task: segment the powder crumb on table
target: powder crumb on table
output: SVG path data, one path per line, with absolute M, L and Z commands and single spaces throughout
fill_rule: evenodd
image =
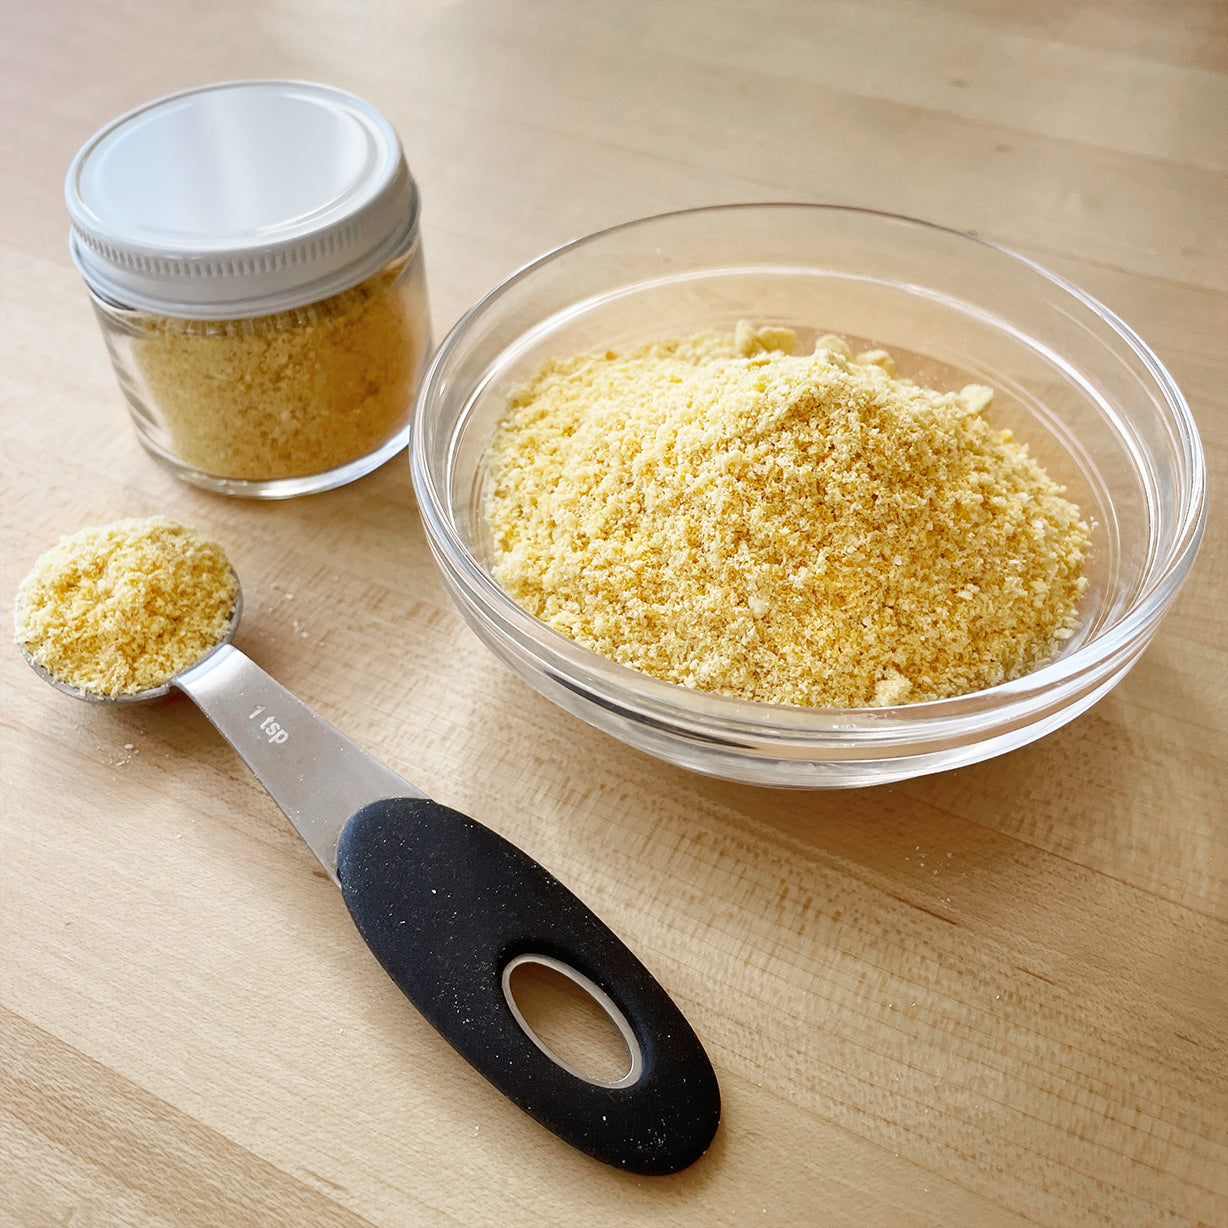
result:
M 61 682 L 88 694 L 116 696 L 156 688 L 189 666 L 222 640 L 234 611 L 239 583 L 224 553 L 217 543 L 164 516 L 122 520 L 64 537 L 37 562 L 18 590 L 14 610 L 16 640 L 40 666 Z
M 837 336 L 822 337 L 811 355 L 794 355 L 794 333 L 741 324 L 735 332 L 664 340 L 629 350 L 548 360 L 513 396 L 491 446 L 485 500 L 495 548 L 493 575 L 526 610 L 599 654 L 669 682 L 757 701 L 816 707 L 890 706 L 966 694 L 1023 675 L 1049 659 L 1076 628 L 1090 535 L 1078 509 L 1021 446 L 982 417 L 993 391 L 977 384 L 943 394 L 896 377 L 891 356 L 882 350 L 854 355 Z

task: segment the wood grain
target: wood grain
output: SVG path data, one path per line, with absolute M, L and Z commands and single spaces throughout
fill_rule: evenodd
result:
M 439 799 L 488 823 L 554 870 L 619 930 L 675 995 L 713 1055 L 725 1098 L 725 1120 L 709 1155 L 676 1178 L 628 1178 L 570 1151 L 489 1090 L 408 1007 L 361 944 L 335 891 L 271 802 L 187 700 L 116 712 L 73 703 L 44 687 L 12 651 L 0 655 L 0 1225 L 509 1225 L 1210 1226 L 1228 1223 L 1228 664 L 1223 611 L 1228 595 L 1228 361 L 1228 8 L 1214 0 L 1055 3 L 1020 0 L 452 0 L 218 0 L 7 0 L 0 43 L 0 418 L 4 617 L 19 578 L 59 534 L 126 515 L 168 513 L 223 540 L 243 577 L 247 604 L 239 645 L 331 721 Z M 485 652 L 448 603 L 425 545 L 403 459 L 345 490 L 271 506 L 221 499 L 175 483 L 137 445 L 67 246 L 62 177 L 75 149 L 111 116 L 172 89 L 241 76 L 303 76 L 354 90 L 385 111 L 401 134 L 424 197 L 424 239 L 437 335 L 519 264 L 593 229 L 659 210 L 747 199 L 816 199 L 902 212 L 975 232 L 1038 259 L 1098 295 L 1155 348 L 1189 398 L 1207 449 L 1211 514 L 1202 556 L 1141 664 L 1095 709 L 1039 743 L 989 763 L 880 789 L 811 794 L 756 789 L 695 777 L 625 748 L 541 701 Z

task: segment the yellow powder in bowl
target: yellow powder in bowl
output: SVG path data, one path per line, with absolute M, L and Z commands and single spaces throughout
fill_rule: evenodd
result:
M 119 521 L 66 536 L 40 559 L 18 589 L 14 611 L 16 640 L 52 677 L 82 692 L 101 695 L 131 694 L 163 685 L 172 676 L 191 665 L 222 640 L 234 611 L 238 582 L 219 544 L 163 516 Z
M 979 384 L 943 394 L 895 377 L 891 358 L 880 350 L 854 356 L 839 338 L 823 337 L 811 355 L 794 355 L 794 334 L 740 325 L 735 335 L 705 334 L 614 352 L 547 361 L 513 397 L 490 449 L 485 499 L 495 550 L 493 575 L 525 609 L 572 639 L 611 659 L 672 683 L 763 702 L 820 707 L 888 706 L 965 694 L 1023 675 L 1049 659 L 1076 626 L 1090 536 L 1077 508 L 1020 445 L 981 416 L 993 393 Z

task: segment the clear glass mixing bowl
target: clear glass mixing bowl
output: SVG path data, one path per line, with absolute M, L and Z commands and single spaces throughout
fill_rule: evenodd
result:
M 591 235 L 550 253 L 513 275 L 468 311 L 438 348 L 420 392 L 411 444 L 412 474 L 425 531 L 447 589 L 474 632 L 503 662 L 559 707 L 639 749 L 690 770 L 753 784 L 809 788 L 866 786 L 970 764 L 1027 744 L 1072 720 L 1119 683 L 1144 650 L 1192 565 L 1205 519 L 1205 464 L 1196 428 L 1179 388 L 1151 350 L 1112 312 L 1067 282 L 1025 259 L 965 234 L 907 218 L 850 208 L 803 204 L 750 204 L 699 209 L 646 218 Z M 1092 530 L 1093 548 L 1080 630 L 1048 664 L 1023 678 L 960 697 L 893 708 L 811 709 L 753 703 L 658 681 L 582 648 L 523 611 L 491 577 L 490 541 L 481 503 L 486 451 L 510 387 L 524 380 L 543 359 L 714 329 L 730 332 L 741 319 L 796 329 L 803 344 L 829 332 L 891 351 L 899 373 L 943 390 L 978 381 L 996 390 L 988 418 L 1010 429 L 1080 506 Z

